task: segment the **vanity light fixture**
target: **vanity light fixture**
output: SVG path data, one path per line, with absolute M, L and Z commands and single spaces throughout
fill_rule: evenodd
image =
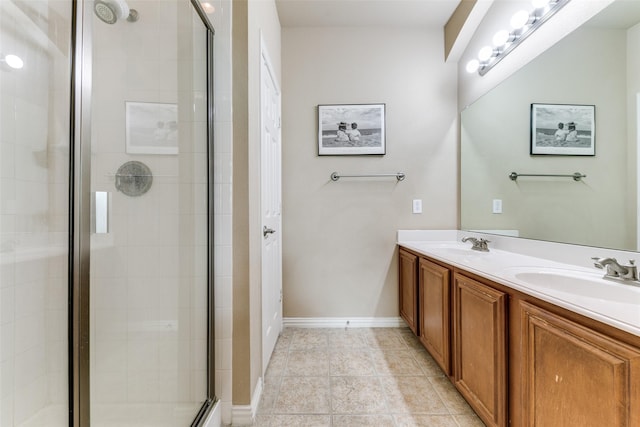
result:
M 483 64 L 488 62 L 492 57 L 494 53 L 494 49 L 492 47 L 488 46 L 483 46 L 485 47 L 481 48 L 478 54 L 478 58 L 482 65 Z
M 514 32 L 523 31 L 524 27 L 530 24 L 530 18 L 531 16 L 528 11 L 524 10 L 520 10 L 514 14 L 510 20 L 510 24 Z
M 468 62 L 466 66 L 466 71 L 469 73 L 474 73 L 479 70 L 480 63 L 477 59 L 473 59 Z
M 550 2 L 550 0 L 532 0 L 532 3 L 535 8 L 538 9 L 546 7 Z
M 492 40 L 494 48 L 501 48 L 506 44 L 511 41 L 512 41 L 512 37 L 510 33 L 506 30 L 500 30 L 494 35 Z
M 570 1 L 571 0 L 532 0 L 533 9 L 529 12 L 525 10 L 521 10 L 515 13 L 511 19 L 511 31 L 503 30 L 498 31 L 494 36 L 492 40 L 493 47 L 485 46 L 479 51 L 477 59 L 470 60 L 466 66 L 466 71 L 470 73 L 478 72 L 480 76 L 484 75 L 524 40 Z

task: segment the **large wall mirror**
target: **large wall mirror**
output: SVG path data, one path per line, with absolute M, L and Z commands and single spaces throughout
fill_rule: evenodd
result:
M 640 0 L 616 0 L 596 16 L 549 49 L 463 111 L 461 122 L 461 228 L 528 238 L 634 251 L 639 250 L 640 232 L 638 212 L 639 195 L 638 174 L 640 136 L 638 130 L 640 107 Z M 531 104 L 595 105 L 595 156 L 549 155 L 530 155 L 531 133 L 541 141 L 547 133 L 552 136 L 557 124 L 553 113 L 548 125 L 539 125 L 531 131 Z M 587 176 L 578 182 L 570 177 L 520 177 L 514 181 L 508 177 L 512 173 L 541 175 L 570 175 L 578 171 Z M 575 120 L 579 134 L 587 135 L 581 114 L 576 113 Z

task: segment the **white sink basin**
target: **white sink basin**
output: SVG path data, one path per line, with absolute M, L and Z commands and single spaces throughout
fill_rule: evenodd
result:
M 491 252 L 486 252 L 482 251 L 472 250 L 469 248 L 456 248 L 454 247 L 448 248 L 438 248 L 444 253 L 448 253 L 453 255 L 464 256 L 478 256 L 487 255 Z
M 523 268 L 514 268 L 505 270 L 505 276 L 512 278 L 516 281 L 531 285 L 542 292 L 549 291 L 554 294 L 562 294 L 567 297 L 584 298 L 595 300 L 605 303 L 611 303 L 640 306 L 640 287 L 613 280 L 604 279 L 601 273 L 547 268 L 543 269 Z
M 455 242 L 441 242 L 439 243 L 430 243 L 419 245 L 422 249 L 429 250 L 437 250 L 438 253 L 445 254 L 460 256 L 486 255 L 491 252 L 487 252 L 472 250 L 470 244 L 463 244 Z

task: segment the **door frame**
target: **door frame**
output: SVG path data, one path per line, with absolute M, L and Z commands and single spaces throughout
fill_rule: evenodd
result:
M 90 426 L 90 292 L 90 217 L 91 211 L 90 196 L 91 132 L 92 62 L 91 49 L 93 32 L 92 28 L 91 9 L 85 0 L 74 0 L 72 19 L 72 73 L 71 102 L 71 127 L 69 197 L 69 276 L 68 288 L 69 300 L 68 327 L 69 425 L 75 427 Z

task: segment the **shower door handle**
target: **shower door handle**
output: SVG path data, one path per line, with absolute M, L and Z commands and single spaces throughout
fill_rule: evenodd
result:
M 109 205 L 110 193 L 102 191 L 95 191 L 92 200 L 93 233 L 98 234 L 108 234 L 110 226 L 109 215 Z

